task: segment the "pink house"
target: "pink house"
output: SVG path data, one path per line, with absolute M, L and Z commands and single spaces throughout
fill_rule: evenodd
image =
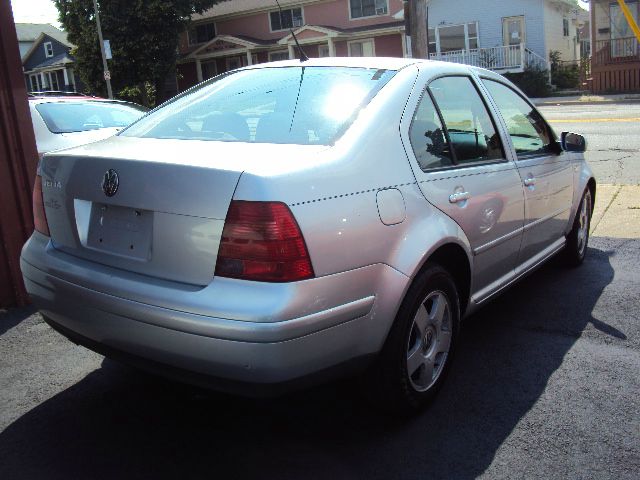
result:
M 201 15 L 194 16 L 191 28 L 181 36 L 179 48 L 181 56 L 177 66 L 178 88 L 182 91 L 197 83 L 229 70 L 248 65 L 297 57 L 296 45 L 289 29 L 293 29 L 307 57 L 342 56 L 388 56 L 403 57 L 406 51 L 402 0 L 280 0 L 282 11 L 278 10 L 275 0 L 234 0 L 220 3 Z

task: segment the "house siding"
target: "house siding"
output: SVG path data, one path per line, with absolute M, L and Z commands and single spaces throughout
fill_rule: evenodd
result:
M 27 71 L 40 64 L 51 57 L 46 57 L 44 49 L 44 44 L 48 42 L 52 42 L 53 54 L 54 57 L 68 51 L 69 47 L 45 34 L 42 40 L 35 48 L 29 57 L 23 65 Z
M 562 61 L 571 61 L 578 60 L 580 56 L 579 46 L 576 41 L 578 33 L 576 25 L 576 15 L 572 13 L 566 8 L 561 8 L 549 1 L 545 0 L 544 5 L 545 29 L 546 47 L 545 58 L 549 59 L 549 54 L 552 50 L 560 52 Z M 569 37 L 564 37 L 563 18 L 569 19 Z
M 526 44 L 529 49 L 546 58 L 546 48 L 544 35 L 545 27 L 545 20 L 543 0 L 511 0 L 507 2 L 500 0 L 467 1 L 463 8 L 453 8 L 450 0 L 432 0 L 429 5 L 429 23 L 430 27 L 447 24 L 453 25 L 477 21 L 479 25 L 479 46 L 485 48 L 503 45 L 502 18 L 523 15 L 525 18 Z
M 393 35 L 388 35 L 376 37 L 374 39 L 375 55 L 381 57 L 403 57 L 402 40 L 400 35 L 395 34 Z

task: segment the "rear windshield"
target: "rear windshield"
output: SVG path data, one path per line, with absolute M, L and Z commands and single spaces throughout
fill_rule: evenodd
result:
M 38 103 L 35 107 L 44 121 L 48 129 L 53 133 L 71 133 L 113 127 L 126 127 L 143 115 L 146 111 L 141 107 L 135 107 L 130 105 L 111 102 L 90 101 L 84 102 L 71 101 L 63 102 Z
M 174 139 L 191 139 L 216 141 L 329 145 L 334 142 L 354 120 L 358 112 L 394 75 L 396 71 L 375 69 L 342 67 L 316 67 L 294 66 L 243 70 L 217 77 L 183 94 L 122 132 L 122 136 Z

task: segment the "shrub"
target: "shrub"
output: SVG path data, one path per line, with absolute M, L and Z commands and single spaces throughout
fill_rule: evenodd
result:
M 548 72 L 547 70 L 535 67 L 528 67 L 521 73 L 508 73 L 504 75 L 515 84 L 526 94 L 531 97 L 544 97 L 550 95 L 551 89 L 548 80 Z

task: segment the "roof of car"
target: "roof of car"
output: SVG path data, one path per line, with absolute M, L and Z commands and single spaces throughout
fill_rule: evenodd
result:
M 451 70 L 462 71 L 469 71 L 473 69 L 474 71 L 483 70 L 465 65 L 455 63 L 421 59 L 390 57 L 324 57 L 322 58 L 311 58 L 303 63 L 299 60 L 287 60 L 257 64 L 251 66 L 243 67 L 243 69 L 268 68 L 290 66 L 301 66 L 312 67 L 323 66 L 346 67 L 373 68 L 378 69 L 399 70 L 411 65 L 420 65 L 421 68 L 427 68 L 431 67 L 438 68 L 446 67 Z
M 311 58 L 303 63 L 299 60 L 286 60 L 259 64 L 246 67 L 246 69 L 257 68 L 264 68 L 290 66 L 303 66 L 307 67 L 314 66 L 338 66 L 398 70 L 412 64 L 420 62 L 422 60 L 416 59 L 393 57 L 324 57 L 322 58 Z

